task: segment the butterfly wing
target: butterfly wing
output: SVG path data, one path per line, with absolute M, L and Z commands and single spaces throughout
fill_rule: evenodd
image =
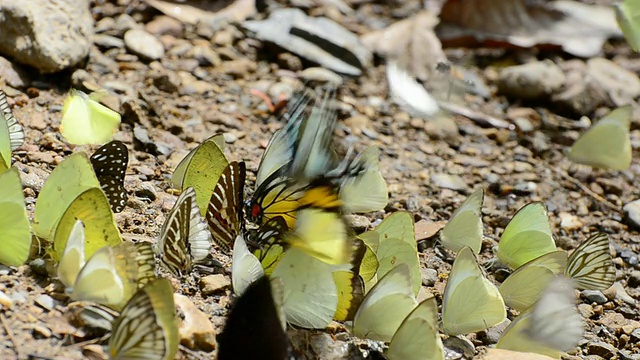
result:
M 192 263 L 192 259 L 190 255 L 190 248 L 188 240 L 190 236 L 192 215 L 193 209 L 199 214 L 196 202 L 196 195 L 193 188 L 189 187 L 179 196 L 169 214 L 161 230 L 159 238 L 154 251 L 159 255 L 161 261 L 168 270 L 176 276 L 182 277 L 191 271 Z
M 481 248 L 483 236 L 483 227 L 481 215 L 484 193 L 483 189 L 478 189 L 471 194 L 452 215 L 450 219 L 440 233 L 440 240 L 445 247 L 452 251 L 458 252 L 462 247 L 467 246 L 471 248 L 475 254 L 479 254 Z
M 178 320 L 176 315 L 172 287 L 167 279 L 158 279 L 139 290 L 128 302 L 112 326 L 113 330 L 109 343 L 110 358 L 115 360 L 146 359 L 156 359 L 167 360 L 174 359 L 178 349 Z
M 625 106 L 614 110 L 599 121 L 577 140 L 571 148 L 570 153 L 570 157 L 573 161 L 591 166 L 616 170 L 625 170 L 630 166 L 632 155 L 629 131 L 632 108 L 631 106 Z
M 609 240 L 607 235 L 603 233 L 597 233 L 589 238 L 581 244 L 573 251 L 569 257 L 568 263 L 565 274 L 573 280 L 579 290 L 599 290 L 603 291 L 612 286 L 616 278 L 616 272 L 609 248 Z
M 112 139 L 119 126 L 121 119 L 119 114 L 105 106 L 94 100 L 88 95 L 78 90 L 72 89 L 65 100 L 62 111 L 62 117 L 60 129 L 63 136 L 69 143 L 77 145 L 90 144 L 104 144 Z
M 120 141 L 114 140 L 102 146 L 91 156 L 90 160 L 98 180 L 108 199 L 114 213 L 121 212 L 125 207 L 128 196 L 124 184 L 124 180 L 129 157 L 127 147 Z
M 233 249 L 232 266 L 232 283 L 233 289 L 236 295 L 242 295 L 249 285 L 264 275 L 264 271 L 260 262 L 257 257 L 250 252 L 244 240 L 243 236 L 239 235 L 235 240 Z
M 72 288 L 80 271 L 85 264 L 85 252 L 84 247 L 85 239 L 84 226 L 81 220 L 77 220 L 70 234 L 66 244 L 65 249 L 59 264 L 58 265 L 57 274 L 62 283 L 68 288 Z
M 445 333 L 452 335 L 465 334 L 482 330 L 500 323 L 506 319 L 506 311 L 504 303 L 499 291 L 483 274 L 478 265 L 472 249 L 465 247 L 458 252 L 449 276 L 444 293 L 442 322 Z
M 387 355 L 388 360 L 444 360 L 444 350 L 443 345 L 438 332 L 437 313 L 437 304 L 435 298 L 431 297 L 418 305 L 403 321 L 391 340 Z
M 241 234 L 243 226 L 243 204 L 246 169 L 244 162 L 231 162 L 225 169 L 220 177 L 209 202 L 206 218 L 213 237 L 213 241 L 219 248 L 228 253 L 236 237 Z
M 373 146 L 368 148 L 354 160 L 350 167 L 353 169 L 348 171 L 348 175 L 340 183 L 339 197 L 344 202 L 344 211 L 348 213 L 363 213 L 377 211 L 384 209 L 388 202 L 388 191 L 386 183 L 380 171 L 379 162 L 380 152 L 378 148 Z
M 137 281 L 137 288 L 139 289 L 145 287 L 149 283 L 156 279 L 155 270 L 155 259 L 154 255 L 153 246 L 150 242 L 140 242 L 135 244 L 136 254 L 136 260 L 138 272 Z
M 0 263 L 11 266 L 17 266 L 21 265 L 28 259 L 32 242 L 30 230 L 29 220 L 26 212 L 25 203 L 20 177 L 17 169 L 14 168 L 0 173 L 0 230 L 0 242 L 2 245 L 0 248 Z
M 0 89 L 0 113 L 4 117 L 7 126 L 10 139 L 10 145 L 11 151 L 15 150 L 23 144 L 25 136 L 23 127 L 19 124 L 17 120 L 13 115 L 6 98 L 6 94 Z
M 513 269 L 516 269 L 531 260 L 550 252 L 556 251 L 555 242 L 552 235 L 546 208 L 541 202 L 533 202 L 522 207 L 513 217 L 505 229 L 501 237 L 498 247 L 498 257 L 500 261 Z

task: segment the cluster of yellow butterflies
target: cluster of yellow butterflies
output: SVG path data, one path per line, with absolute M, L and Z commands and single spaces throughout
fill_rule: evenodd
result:
M 21 265 L 32 255 L 32 234 L 44 245 L 49 257 L 57 263 L 56 274 L 71 299 L 93 301 L 122 311 L 113 325 L 109 346 L 112 359 L 150 358 L 173 359 L 178 348 L 177 320 L 169 281 L 156 278 L 154 254 L 170 273 L 183 279 L 199 264 L 207 264 L 213 250 L 231 255 L 232 286 L 238 298 L 220 340 L 220 359 L 239 357 L 244 350 L 240 340 L 247 322 L 259 329 L 250 341 L 260 343 L 264 336 L 277 337 L 272 351 L 285 354 L 290 351 L 285 333 L 286 323 L 304 328 L 323 329 L 333 320 L 346 322 L 354 336 L 388 342 L 388 359 L 444 359 L 440 331 L 452 336 L 484 330 L 507 319 L 505 305 L 521 313 L 505 331 L 497 346 L 508 349 L 541 353 L 555 357 L 574 347 L 582 336 L 582 323 L 574 308 L 573 288 L 606 290 L 616 278 L 606 234 L 594 234 L 569 255 L 556 248 L 545 207 L 539 202 L 522 207 L 505 229 L 497 249 L 498 260 L 515 271 L 498 288 L 485 276 L 476 259 L 483 245 L 482 189 L 469 196 L 438 235 L 440 244 L 457 254 L 447 281 L 439 316 L 436 298 L 417 301 L 421 278 L 413 217 L 409 212 L 394 212 L 372 230 L 356 235 L 344 220 L 343 214 L 381 211 L 388 203 L 387 187 L 379 169 L 379 149 L 372 147 L 355 156 L 350 148 L 342 159 L 336 155 L 333 135 L 337 118 L 334 91 L 317 93 L 305 88 L 295 95 L 285 116 L 286 125 L 273 135 L 261 159 L 252 196 L 245 200 L 246 164 L 226 159 L 223 135 L 212 136 L 190 152 L 176 168 L 171 182 L 181 193 L 162 228 L 156 244 L 123 242 L 113 213 L 122 211 L 127 201 L 124 179 L 129 156 L 126 146 L 117 140 L 106 143 L 90 157 L 80 151 L 69 156 L 51 172 L 36 200 L 33 222 L 28 218 L 18 170 L 11 167 L 11 151 L 23 144 L 24 132 L 10 111 L 4 93 L 0 93 L 0 203 L 3 247 L 0 251 L 0 264 Z M 73 91 L 64 106 L 62 133 L 73 144 L 100 144 L 109 141 L 120 120 L 88 96 Z M 607 131 L 620 131 L 619 122 L 629 119 L 628 109 L 621 108 L 599 122 L 570 151 L 575 160 L 622 170 L 628 161 L 612 155 L 598 164 L 588 155 L 590 133 L 614 123 Z M 263 311 L 249 318 L 246 312 Z

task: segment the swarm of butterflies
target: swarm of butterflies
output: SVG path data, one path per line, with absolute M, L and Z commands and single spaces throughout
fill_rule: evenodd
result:
M 288 325 L 312 329 L 324 329 L 333 321 L 343 321 L 353 336 L 387 344 L 385 356 L 389 359 L 445 359 L 440 333 L 455 336 L 481 331 L 505 321 L 508 307 L 519 313 L 503 333 L 495 347 L 556 357 L 575 348 L 582 337 L 584 327 L 575 307 L 575 289 L 605 290 L 616 280 L 607 235 L 598 232 L 584 241 L 570 254 L 556 248 L 545 206 L 537 201 L 520 208 L 504 230 L 497 249 L 497 260 L 514 271 L 498 288 L 485 275 L 477 259 L 483 243 L 482 207 L 484 196 L 482 189 L 472 192 L 437 235 L 437 243 L 455 256 L 440 306 L 434 296 L 418 302 L 422 283 L 413 216 L 401 210 L 388 216 L 373 229 L 357 235 L 346 223 L 344 214 L 380 211 L 388 204 L 388 191 L 379 167 L 379 150 L 373 146 L 356 155 L 350 148 L 342 158 L 337 155 L 333 136 L 337 119 L 335 90 L 302 88 L 292 99 L 283 117 L 284 127 L 273 134 L 257 169 L 252 196 L 245 198 L 247 170 L 244 162 L 226 159 L 223 135 L 214 135 L 192 150 L 175 169 L 171 182 L 181 192 L 163 225 L 156 243 L 123 241 L 113 214 L 124 210 L 128 199 L 124 183 L 129 151 L 123 142 L 109 141 L 89 156 L 83 152 L 75 152 L 55 167 L 39 193 L 32 222 L 27 215 L 19 171 L 11 166 L 11 152 L 23 144 L 24 130 L 12 114 L 4 93 L 0 93 L 0 182 L 3 240 L 0 263 L 14 267 L 26 262 L 41 243 L 66 294 L 73 300 L 93 301 L 121 312 L 112 325 L 108 355 L 114 359 L 173 359 L 178 349 L 178 322 L 173 300 L 173 289 L 167 279 L 157 279 L 156 260 L 173 276 L 181 279 L 209 264 L 212 252 L 230 255 L 233 292 L 237 296 L 219 339 L 218 359 L 287 359 L 297 357 L 285 333 Z M 73 91 L 66 103 L 63 124 L 73 124 L 76 117 L 87 123 L 86 133 L 108 113 L 97 101 Z

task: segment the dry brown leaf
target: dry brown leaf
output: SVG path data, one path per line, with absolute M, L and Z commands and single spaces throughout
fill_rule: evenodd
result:
M 370 50 L 387 59 L 396 63 L 399 68 L 406 69 L 409 74 L 424 82 L 428 80 L 435 72 L 438 63 L 446 63 L 447 59 L 442 49 L 442 45 L 433 30 L 440 20 L 429 11 L 421 11 L 412 17 L 404 20 L 399 21 L 386 28 L 363 35 L 361 40 Z
M 145 0 L 148 4 L 167 15 L 187 24 L 196 24 L 200 22 L 211 22 L 224 19 L 232 22 L 243 21 L 257 13 L 255 4 L 255 0 L 219 0 L 215 1 L 209 0 Z
M 523 47 L 543 46 L 560 47 L 565 51 L 577 56 L 586 57 L 597 55 L 601 50 L 603 43 L 610 37 L 622 35 L 616 24 L 614 12 L 610 7 L 581 4 L 574 1 L 566 1 L 546 2 L 526 0 L 448 0 L 444 5 L 440 14 L 441 21 L 436 30 L 440 39 L 445 46 L 468 46 L 480 44 L 486 46 L 504 46 L 508 44 Z

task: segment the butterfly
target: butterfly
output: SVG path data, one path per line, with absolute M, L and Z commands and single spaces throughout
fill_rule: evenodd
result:
M 13 168 L 4 172 L 0 173 L 0 227 L 2 230 L 0 233 L 0 243 L 2 243 L 0 250 L 0 263 L 9 266 L 18 266 L 24 264 L 29 256 L 32 241 L 31 236 L 29 220 L 26 212 L 25 203 L 20 177 L 17 169 Z
M 559 275 L 549 283 L 536 303 L 515 318 L 502 334 L 496 346 L 497 348 L 523 352 L 531 352 L 545 355 L 555 358 L 560 358 L 561 351 L 567 351 L 575 347 L 583 336 L 583 326 L 580 316 L 576 311 L 574 290 L 571 281 Z
M 464 247 L 458 252 L 447 281 L 443 298 L 442 315 L 442 322 L 445 333 L 452 335 L 466 334 L 486 329 L 500 323 L 506 319 L 506 311 L 504 301 L 497 287 L 486 278 L 479 267 L 473 251 L 468 247 Z
M 583 290 L 599 290 L 603 291 L 612 286 L 616 278 L 616 273 L 614 264 L 610 253 L 608 236 L 603 233 L 596 233 L 578 246 L 569 256 L 565 273 L 568 276 L 572 279 L 578 289 Z
M 229 163 L 222 173 L 215 187 L 210 199 L 206 215 L 206 219 L 212 234 L 214 243 L 223 251 L 228 253 L 235 240 L 235 238 L 243 232 L 244 228 L 243 203 L 246 174 L 245 162 L 234 162 Z
M 252 283 L 264 275 L 264 270 L 260 261 L 255 255 L 250 252 L 244 239 L 243 236 L 238 236 L 235 240 L 233 249 L 232 262 L 232 286 L 235 294 L 240 296 L 247 288 Z
M 230 312 L 223 330 L 218 336 L 218 359 L 222 360 L 243 359 L 254 359 L 281 360 L 288 359 L 291 353 L 289 340 L 285 332 L 286 325 L 282 314 L 283 290 L 279 282 L 271 280 L 263 275 L 249 285 L 233 305 Z
M 448 249 L 455 252 L 459 251 L 462 247 L 467 246 L 471 248 L 475 254 L 479 254 L 481 248 L 483 236 L 483 225 L 481 215 L 484 193 L 483 189 L 479 189 L 475 191 L 455 210 L 450 219 L 440 232 L 439 238 L 443 245 Z
M 391 341 L 403 321 L 412 311 L 418 303 L 413 292 L 411 275 L 407 264 L 400 264 L 386 273 L 365 296 L 355 315 L 353 322 L 353 334 L 361 338 L 387 342 Z
M 225 142 L 222 134 L 217 134 L 208 138 L 186 155 L 174 170 L 171 181 L 174 187 L 183 190 L 189 187 L 193 187 L 196 193 L 197 204 L 201 212 L 202 216 L 205 216 L 210 199 L 220 177 L 222 173 L 229 163 L 224 153 Z
M 77 219 L 82 220 L 85 226 L 86 240 L 86 256 L 90 256 L 98 249 L 106 245 L 114 246 L 122 242 L 121 237 L 108 201 L 97 179 L 87 155 L 83 152 L 79 152 L 70 155 L 59 164 L 48 177 L 37 198 L 32 226 L 33 233 L 40 238 L 53 242 L 53 251 L 51 255 L 55 260 L 59 260 L 65 248 L 66 241 Z
M 112 140 L 114 133 L 118 130 L 121 120 L 120 114 L 99 103 L 99 99 L 105 95 L 107 91 L 99 91 L 88 95 L 79 90 L 72 89 L 65 100 L 62 111 L 62 118 L 60 128 L 62 136 L 71 144 L 79 145 L 88 144 L 103 144 Z
M 9 134 L 11 151 L 15 150 L 23 144 L 25 136 L 23 127 L 19 123 L 13 115 L 6 98 L 6 94 L 0 89 L 0 113 L 5 119 Z
M 444 348 L 438 332 L 437 311 L 437 304 L 435 298 L 431 297 L 419 304 L 402 322 L 400 326 L 390 341 L 386 359 L 393 360 L 444 360 Z
M 614 110 L 600 120 L 595 124 L 575 142 L 571 148 L 569 157 L 575 162 L 601 168 L 606 168 L 614 170 L 624 170 L 630 167 L 632 156 L 632 150 L 629 132 L 632 110 L 632 106 L 625 106 Z
M 121 243 L 115 247 L 105 246 L 98 250 L 85 261 L 85 251 L 86 241 L 84 225 L 81 220 L 76 220 L 72 229 L 57 269 L 58 277 L 66 287 L 65 292 L 69 294 L 72 299 L 77 300 L 93 301 L 119 309 L 126 303 L 136 290 L 139 272 L 137 259 L 138 255 L 136 247 L 131 243 Z
M 128 148 L 120 141 L 114 140 L 102 146 L 91 156 L 90 160 L 99 182 L 108 199 L 114 213 L 120 212 L 124 209 L 128 197 L 124 185 L 124 179 L 128 162 Z
M 504 264 L 508 265 L 511 269 L 516 269 L 531 260 L 550 252 L 556 251 L 555 242 L 552 235 L 546 208 L 541 202 L 533 202 L 522 207 L 513 217 L 505 229 L 501 237 L 498 247 L 498 258 Z
M 164 279 L 157 279 L 136 292 L 134 296 L 130 299 L 112 326 L 112 334 L 109 341 L 109 353 L 110 359 L 118 360 L 145 359 L 155 359 L 170 360 L 175 358 L 178 348 L 179 341 L 178 330 L 178 319 L 176 313 L 173 296 L 173 290 L 168 280 Z
M 155 247 L 155 252 L 159 257 L 162 264 L 175 276 L 183 277 L 191 271 L 193 263 L 203 260 L 209 253 L 212 240 L 208 227 L 201 215 L 197 203 L 195 190 L 190 187 L 183 191 L 175 203 L 162 227 L 159 238 Z
M 626 40 L 632 49 L 637 52 L 640 48 L 640 8 L 638 7 L 636 2 L 630 1 L 625 1 L 614 5 L 617 22 L 624 35 Z

